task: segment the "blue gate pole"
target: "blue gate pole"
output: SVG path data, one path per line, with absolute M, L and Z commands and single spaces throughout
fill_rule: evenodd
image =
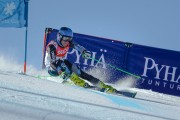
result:
M 24 63 L 24 74 L 26 74 L 26 70 L 27 56 L 27 43 L 28 29 L 28 4 L 29 0 L 24 0 L 25 6 L 25 14 L 24 12 L 25 15 L 24 16 L 26 21 L 25 25 L 26 27 L 25 40 L 25 50 Z

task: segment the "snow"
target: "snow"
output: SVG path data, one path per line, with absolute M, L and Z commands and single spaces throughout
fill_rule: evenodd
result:
M 14 62 L 7 61 L 2 57 L 0 57 L 0 120 L 60 120 L 58 119 L 65 120 L 105 120 L 160 120 L 177 120 L 180 118 L 180 114 L 178 114 L 180 110 L 180 99 L 179 97 L 162 94 L 154 92 L 149 90 L 145 90 L 134 88 L 125 88 L 127 89 L 138 92 L 136 98 L 130 98 L 121 96 L 117 96 L 86 89 L 74 86 L 67 85 L 61 84 L 62 79 L 57 77 L 52 78 L 44 71 L 39 71 L 32 67 L 33 66 L 28 66 L 27 75 L 18 74 L 23 67 Z M 46 76 L 46 77 L 39 79 L 38 76 Z

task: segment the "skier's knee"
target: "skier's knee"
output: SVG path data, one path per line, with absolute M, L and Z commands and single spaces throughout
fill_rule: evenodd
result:
M 48 73 L 52 76 L 58 76 L 59 75 L 58 72 L 50 67 L 47 68 Z
M 72 71 L 77 74 L 80 75 L 81 73 L 81 71 L 79 67 L 75 64 L 73 64 L 72 67 Z

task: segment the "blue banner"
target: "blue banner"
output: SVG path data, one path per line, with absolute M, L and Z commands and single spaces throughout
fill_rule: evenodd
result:
M 0 3 L 0 27 L 17 27 L 19 28 L 27 26 L 27 20 L 28 6 L 27 2 L 29 1 L 26 0 L 1 0 Z
M 180 70 L 179 72 L 180 64 L 179 62 L 180 58 L 180 52 L 162 49 L 152 47 L 144 46 L 133 44 L 128 55 L 128 62 L 127 60 L 128 67 L 127 71 L 133 72 L 140 75 L 143 78 L 138 81 L 138 86 L 135 87 L 146 89 L 151 89 L 151 90 L 163 93 L 175 95 L 180 96 Z
M 159 92 L 173 95 L 180 96 L 180 73 L 178 68 L 180 67 L 179 61 L 180 59 L 180 52 L 162 49 L 123 42 L 114 40 L 96 37 L 82 34 L 74 33 L 74 37 L 73 40 L 79 44 L 83 46 L 89 51 L 90 51 L 93 58 L 87 60 L 82 58 L 80 53 L 74 49 L 70 49 L 66 57 L 72 62 L 77 64 L 81 66 L 81 69 L 91 73 L 102 80 L 111 83 L 115 83 L 120 81 L 124 78 L 129 76 L 133 77 L 136 82 L 136 86 L 134 87 L 151 90 Z M 49 28 L 45 29 L 44 50 L 44 55 L 45 53 L 46 46 L 50 40 L 55 40 L 58 30 Z M 132 75 L 136 75 L 142 78 L 138 79 Z M 44 56 L 43 58 L 43 67 L 44 65 Z

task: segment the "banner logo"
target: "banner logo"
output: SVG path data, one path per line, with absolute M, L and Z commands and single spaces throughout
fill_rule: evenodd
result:
M 3 0 L 5 1 L 1 1 L 0 4 L 0 27 L 23 27 L 25 24 L 25 16 L 24 18 L 25 12 L 25 5 L 24 0 Z
M 171 66 L 165 65 L 157 64 L 155 60 L 151 58 L 145 57 L 144 56 L 145 60 L 145 61 L 143 73 L 141 76 L 145 79 L 142 80 L 142 83 L 145 83 L 149 85 L 153 85 L 158 87 L 162 86 L 161 87 L 172 89 L 180 90 L 180 84 L 179 86 L 180 80 L 180 74 L 178 72 L 178 67 Z
M 9 3 L 7 3 L 3 11 L 3 13 L 7 16 L 12 16 L 14 12 L 14 11 L 16 8 L 15 3 L 13 2 Z
M 83 65 L 88 65 L 92 67 L 97 67 L 101 66 L 103 69 L 107 69 L 106 66 L 105 58 L 103 52 L 98 59 L 97 58 L 98 62 L 92 59 L 84 59 Z M 81 55 L 77 50 L 73 49 L 71 49 L 73 50 L 67 53 L 70 54 L 74 54 L 75 53 L 76 54 L 76 58 L 75 63 L 80 64 L 80 59 Z M 92 54 L 92 58 L 96 58 L 97 52 L 91 52 Z M 67 59 L 67 56 L 66 57 Z M 89 61 L 91 62 L 88 62 Z

